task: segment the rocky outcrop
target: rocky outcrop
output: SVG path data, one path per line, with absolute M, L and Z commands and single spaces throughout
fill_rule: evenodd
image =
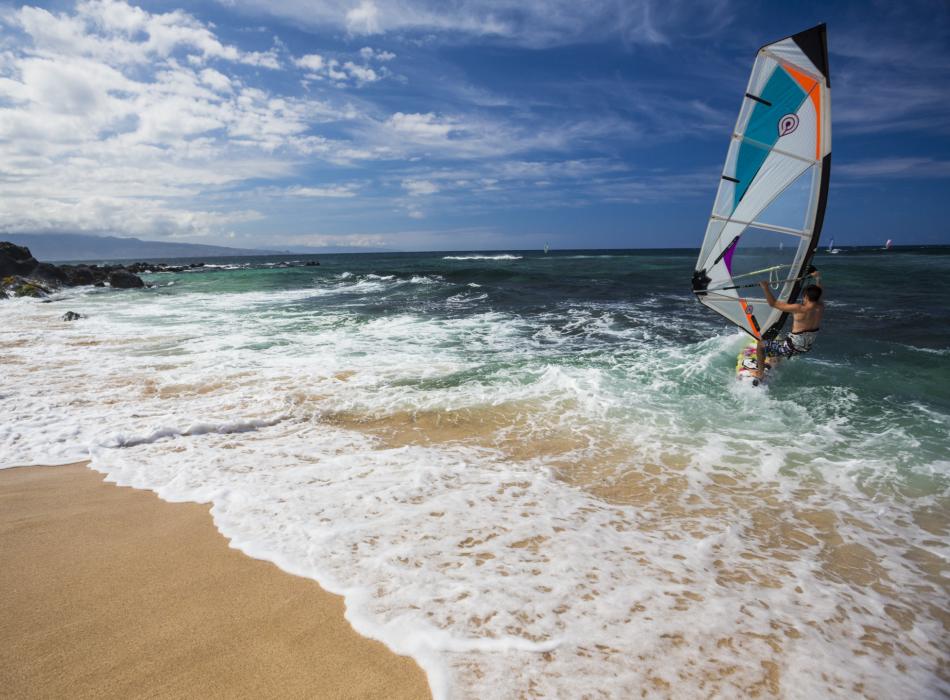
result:
M 124 267 L 125 269 L 133 273 L 179 272 L 206 267 L 204 263 L 194 263 L 184 266 L 175 266 L 162 263 L 158 263 L 136 262 Z
M 50 263 L 42 262 L 37 264 L 33 271 L 29 275 L 30 277 L 47 283 L 55 287 L 68 285 L 68 276 L 60 267 Z
M 20 246 L 7 242 L 0 242 L 0 278 L 5 278 L 11 276 L 24 276 L 28 275 L 37 267 L 38 263 L 33 257 L 28 248 Z
M 140 288 L 146 285 L 134 271 L 146 272 L 164 271 L 170 267 L 159 264 L 135 263 L 132 270 L 122 265 L 58 265 L 37 261 L 26 247 L 18 246 L 8 242 L 0 242 L 0 299 L 26 296 L 41 297 L 60 287 L 86 285 L 105 286 L 106 281 L 115 288 Z M 187 268 L 174 268 L 181 271 Z
M 62 317 L 62 321 L 68 322 L 73 321 L 79 320 L 84 317 L 80 314 L 72 311 L 67 311 Z
M 110 272 L 108 280 L 111 287 L 124 289 L 145 287 L 142 279 L 128 270 L 120 269 Z
M 83 265 L 71 266 L 73 265 L 64 265 L 59 267 L 67 276 L 69 286 L 91 285 L 99 281 L 93 271 L 89 266 Z

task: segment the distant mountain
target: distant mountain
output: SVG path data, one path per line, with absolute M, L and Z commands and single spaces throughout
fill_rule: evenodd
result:
M 278 255 L 287 251 L 244 249 L 210 245 L 148 241 L 132 238 L 78 234 L 21 234 L 0 232 L 0 239 L 28 247 L 35 258 L 42 261 L 83 261 L 178 258 Z

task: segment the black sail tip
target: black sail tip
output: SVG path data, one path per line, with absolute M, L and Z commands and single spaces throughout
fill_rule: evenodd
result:
M 825 78 L 827 85 L 831 86 L 829 71 L 826 24 L 822 23 L 814 27 L 794 35 L 791 38 L 802 51 L 822 74 Z
M 763 46 L 759 50 L 765 49 L 774 44 L 789 39 L 793 41 L 823 75 L 828 86 L 831 87 L 827 45 L 827 31 L 825 23 L 821 23 L 813 27 L 789 36 L 770 42 Z

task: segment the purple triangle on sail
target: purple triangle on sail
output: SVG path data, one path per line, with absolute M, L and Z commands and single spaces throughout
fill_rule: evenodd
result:
M 724 263 L 731 277 L 732 271 L 731 267 L 732 263 L 732 258 L 740 238 L 736 237 L 725 252 L 722 257 Z

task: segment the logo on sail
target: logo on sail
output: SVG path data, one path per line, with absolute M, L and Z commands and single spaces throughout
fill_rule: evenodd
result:
M 778 131 L 780 137 L 785 136 L 795 131 L 799 124 L 799 119 L 797 115 L 793 113 L 789 113 L 781 118 L 778 123 Z

